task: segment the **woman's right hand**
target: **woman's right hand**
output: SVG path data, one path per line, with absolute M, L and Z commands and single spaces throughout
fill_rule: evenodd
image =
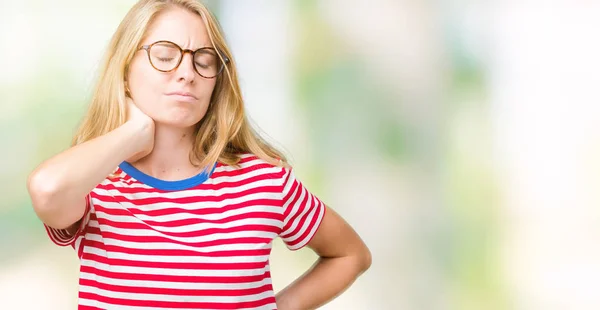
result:
M 132 156 L 125 161 L 132 163 L 146 156 L 152 152 L 154 145 L 154 133 L 155 127 L 154 120 L 139 109 L 130 97 L 126 97 L 127 113 L 127 122 L 135 125 L 134 127 L 139 130 L 140 135 L 137 141 L 139 144 L 138 151 Z

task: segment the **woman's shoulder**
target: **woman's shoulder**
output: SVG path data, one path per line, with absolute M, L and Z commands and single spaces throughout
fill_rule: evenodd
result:
M 285 168 L 285 166 L 280 159 L 271 160 L 266 158 L 262 158 L 259 156 L 252 153 L 243 153 L 237 155 L 239 160 L 238 160 L 237 164 L 230 164 L 222 162 L 218 162 L 217 167 L 221 166 L 224 167 L 230 167 L 233 169 L 241 169 L 253 167 L 260 167 L 281 168 Z
M 122 187 L 130 187 L 135 185 L 139 186 L 139 182 L 123 171 L 120 166 L 118 166 L 99 183 L 95 187 L 92 191 L 98 193 L 103 193 L 108 190 L 121 188 Z
M 284 165 L 281 161 L 279 162 L 262 158 L 251 153 L 238 154 L 239 160 L 236 164 L 230 164 L 219 162 L 216 167 L 215 173 L 223 172 L 228 173 L 251 174 L 257 175 L 260 174 L 269 175 L 272 177 L 280 177 L 288 172 L 289 168 Z

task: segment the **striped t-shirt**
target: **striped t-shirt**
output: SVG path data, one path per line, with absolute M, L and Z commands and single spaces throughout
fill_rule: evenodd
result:
M 163 181 L 145 174 L 125 162 L 120 165 L 113 176 L 105 178 L 88 196 L 85 215 L 77 232 L 73 234 L 45 226 L 53 242 L 61 246 L 71 245 L 80 257 L 79 309 L 276 309 L 269 266 L 269 259 L 273 238 L 280 237 L 290 250 L 299 249 L 309 242 L 318 228 L 325 213 L 325 205 L 296 179 L 291 169 L 271 165 L 253 155 L 243 155 L 238 168 L 218 163 L 212 170 L 182 181 Z

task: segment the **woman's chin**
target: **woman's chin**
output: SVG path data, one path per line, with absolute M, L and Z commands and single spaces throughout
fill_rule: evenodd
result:
M 180 128 L 188 128 L 193 126 L 197 124 L 201 119 L 202 118 L 186 116 L 188 117 L 166 117 L 154 118 L 155 123 L 157 123 L 157 125 L 173 127 Z
M 152 111 L 158 113 L 154 113 L 150 116 L 159 124 L 173 127 L 184 128 L 193 126 L 199 122 L 205 116 L 206 112 L 205 110 L 203 111 L 198 107 L 193 108 L 189 106 L 173 105 L 166 109 L 162 109 L 159 111 Z

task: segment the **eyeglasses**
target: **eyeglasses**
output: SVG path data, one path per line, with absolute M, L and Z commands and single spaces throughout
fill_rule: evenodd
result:
M 223 62 L 213 47 L 204 47 L 194 51 L 187 49 L 183 49 L 175 43 L 168 41 L 158 41 L 148 45 L 144 45 L 137 50 L 146 50 L 151 65 L 157 70 L 163 72 L 169 72 L 176 69 L 181 63 L 184 54 L 188 52 L 192 55 L 192 61 L 196 72 L 201 76 L 205 78 L 214 78 L 223 71 L 225 64 L 229 62 L 228 58 L 222 55 L 224 61 Z

